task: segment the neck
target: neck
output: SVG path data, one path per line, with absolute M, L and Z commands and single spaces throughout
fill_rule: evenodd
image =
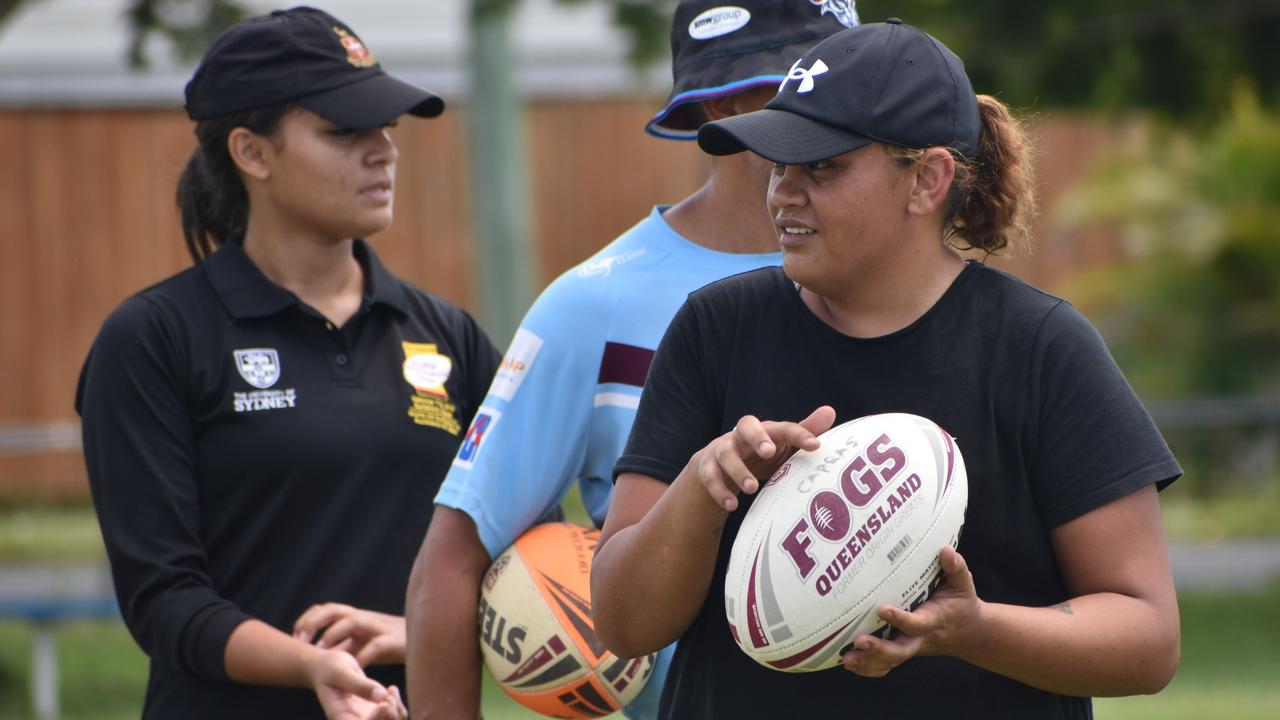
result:
M 293 293 L 335 325 L 341 326 L 355 314 L 363 299 L 363 270 L 353 254 L 353 239 L 334 242 L 323 242 L 300 234 L 275 231 L 261 222 L 255 224 L 251 214 L 244 240 L 244 250 L 253 263 L 273 282 Z
M 778 236 L 766 206 L 769 167 L 767 162 L 749 153 L 740 153 L 735 155 L 712 158 L 710 175 L 704 185 L 665 213 L 664 218 L 674 230 L 690 241 L 713 250 L 734 253 L 765 253 L 778 251 Z
M 904 251 L 865 268 L 834 291 L 820 293 L 801 287 L 801 296 L 808 307 L 820 318 L 845 335 L 861 338 L 881 337 L 898 331 L 912 324 L 930 310 L 942 297 L 964 268 L 966 262 L 955 251 L 939 242 L 936 236 L 931 240 L 932 247 L 916 252 Z

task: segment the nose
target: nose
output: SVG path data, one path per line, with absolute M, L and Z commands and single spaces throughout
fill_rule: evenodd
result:
M 366 161 L 371 165 L 385 165 L 394 164 L 398 158 L 398 151 L 391 137 L 389 128 L 381 127 L 379 128 L 372 128 L 367 131 L 365 140 L 367 144 Z
M 804 166 L 775 164 L 771 173 L 768 192 L 768 202 L 771 208 L 780 208 L 801 206 L 805 204 L 807 200 L 802 188 L 801 178 Z

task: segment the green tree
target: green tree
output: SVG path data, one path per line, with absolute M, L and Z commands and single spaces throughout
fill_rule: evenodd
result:
M 1194 0 L 863 0 L 857 4 L 864 23 L 897 16 L 934 34 L 963 58 L 978 91 L 996 93 L 1016 107 L 1056 106 L 1153 109 L 1182 118 L 1212 118 L 1229 105 L 1230 86 L 1240 77 L 1251 78 L 1268 105 L 1280 100 L 1280 2 L 1273 0 L 1219 0 L 1213 3 Z
M 1100 224 L 1124 239 L 1132 259 L 1082 278 L 1075 294 L 1100 320 L 1116 356 L 1139 392 L 1150 396 L 1225 395 L 1280 396 L 1280 117 L 1262 109 L 1252 88 L 1238 83 L 1228 113 L 1202 138 L 1167 124 L 1151 123 L 1144 138 L 1107 157 L 1062 205 L 1056 221 L 1069 230 Z

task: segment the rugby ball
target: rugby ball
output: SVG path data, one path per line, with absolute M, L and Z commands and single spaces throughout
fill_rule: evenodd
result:
M 606 650 L 594 632 L 589 591 L 590 569 L 600 531 L 571 523 L 549 523 L 532 527 L 495 560 L 483 578 L 478 621 L 479 641 L 485 665 L 503 690 L 520 704 L 543 715 L 558 718 L 598 718 L 618 711 L 638 695 L 653 671 L 656 655 L 621 660 Z
M 821 435 L 818 450 L 797 452 L 771 476 L 747 511 L 731 550 L 725 587 L 725 610 L 734 639 L 746 654 L 764 666 L 784 672 L 813 672 L 836 666 L 858 634 L 885 634 L 888 628 L 875 611 L 887 603 L 910 610 L 923 602 L 942 579 L 938 556 L 944 544 L 957 545 L 969 496 L 964 462 L 954 440 L 932 421 L 914 414 L 894 413 L 863 417 L 842 424 Z

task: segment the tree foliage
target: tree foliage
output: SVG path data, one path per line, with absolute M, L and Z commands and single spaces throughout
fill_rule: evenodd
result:
M 1211 121 L 1230 105 L 1230 89 L 1240 77 L 1251 79 L 1265 103 L 1275 106 L 1280 96 L 1280 1 L 1263 0 L 1061 0 L 864 0 L 858 4 L 864 23 L 897 16 L 934 34 L 962 57 L 978 92 L 996 93 L 1016 107 L 1066 106 L 1156 110 L 1169 116 L 1203 122 Z
M 167 38 L 184 61 L 190 62 L 198 59 L 221 32 L 247 15 L 245 8 L 235 0 L 132 0 L 127 12 L 130 28 L 130 39 L 128 53 L 130 65 L 136 68 L 146 67 L 148 61 L 144 48 L 148 37 L 154 33 Z
M 210 43 L 225 29 L 248 14 L 241 0 L 133 0 L 127 13 L 131 30 L 129 61 L 134 67 L 145 67 L 148 63 L 144 48 L 149 35 L 157 34 L 169 39 L 184 60 L 191 61 L 199 58 Z M 604 2 L 612 6 L 616 24 L 627 32 L 630 38 L 630 56 L 634 64 L 643 65 L 662 57 L 671 10 L 675 4 L 674 0 L 557 0 L 560 4 L 575 5 Z M 471 11 L 473 15 L 502 14 L 512 12 L 521 0 L 472 0 Z M 0 22 L 6 9 L 24 0 L 0 0 Z
M 857 4 L 864 23 L 896 16 L 928 30 L 962 56 L 978 91 L 995 93 L 1016 107 L 1090 107 L 1116 110 L 1145 109 L 1208 124 L 1230 105 L 1230 89 L 1241 77 L 1251 80 L 1264 104 L 1280 107 L 1280 2 L 1270 0 L 1035 0 L 862 0 Z M 184 59 L 197 58 L 217 34 L 247 13 L 243 0 L 131 0 L 128 12 L 131 27 L 130 60 L 136 66 L 146 65 L 145 42 L 154 33 L 168 38 Z M 604 3 L 611 6 L 616 25 L 630 37 L 630 58 L 640 66 L 664 58 L 671 14 L 677 0 L 556 0 L 565 5 Z M 508 13 L 522 0 L 471 0 L 473 13 Z M 17 7 L 40 0 L 0 0 L 0 24 L 13 16 Z
M 1073 292 L 1099 321 L 1118 360 L 1139 392 L 1152 396 L 1222 395 L 1280 396 L 1280 117 L 1264 112 L 1251 88 L 1237 84 L 1229 112 L 1201 139 L 1168 126 L 1149 127 L 1145 137 L 1107 158 L 1063 205 L 1057 221 L 1074 228 L 1100 223 L 1126 240 L 1133 261 L 1098 271 Z

